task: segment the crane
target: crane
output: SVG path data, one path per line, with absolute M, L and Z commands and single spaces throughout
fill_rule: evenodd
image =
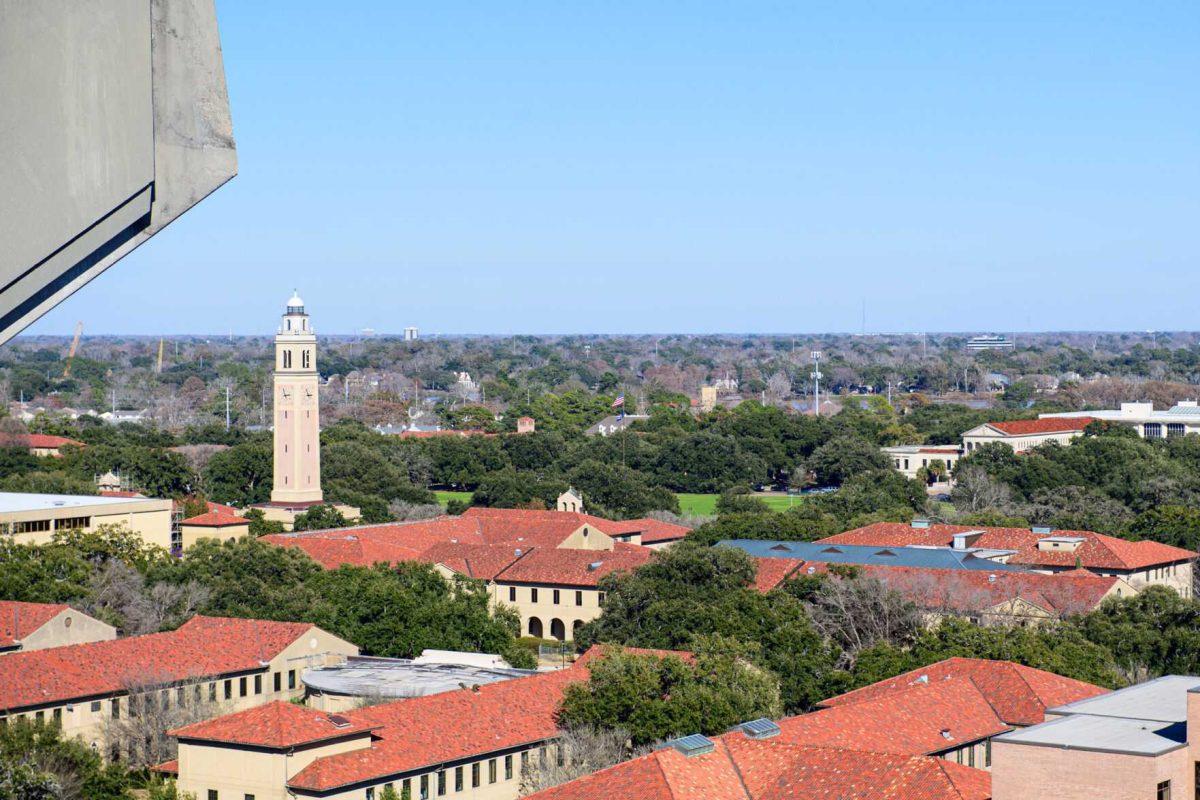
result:
M 83 322 L 79 320 L 75 328 L 73 340 L 69 349 L 62 377 L 64 379 L 69 378 L 73 359 L 76 354 L 83 328 Z

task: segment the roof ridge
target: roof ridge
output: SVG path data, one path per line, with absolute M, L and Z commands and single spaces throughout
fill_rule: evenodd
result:
M 718 742 L 724 750 L 725 755 L 729 762 L 735 774 L 747 800 L 753 800 L 753 796 L 745 782 L 743 774 L 724 737 L 719 737 Z

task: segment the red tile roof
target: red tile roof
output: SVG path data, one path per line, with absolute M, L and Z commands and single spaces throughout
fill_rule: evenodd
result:
M 914 688 L 934 686 L 947 682 L 970 681 L 976 686 L 1003 721 L 1011 725 L 1027 726 L 1043 722 L 1046 709 L 1107 693 L 1109 689 L 1011 662 L 955 657 L 822 701 L 819 706 L 830 708 L 877 700 L 903 693 Z
M 440 542 L 427 549 L 415 559 L 426 563 L 439 564 L 468 577 L 490 581 L 528 552 L 508 545 L 471 544 L 448 542 Z
M 554 548 L 534 548 L 513 563 L 495 577 L 499 583 L 538 584 L 551 584 L 595 588 L 601 579 L 615 572 L 622 571 L 629 572 L 643 565 L 656 555 L 654 550 L 638 545 L 617 543 L 613 551 Z
M 204 527 L 224 527 L 236 525 L 248 525 L 249 521 L 242 517 L 220 510 L 214 510 L 182 520 L 181 524 Z
M 283 701 L 276 701 L 190 725 L 170 731 L 170 735 L 182 740 L 208 741 L 280 749 L 368 733 L 376 727 L 362 721 L 353 721 L 346 717 Z
M 82 442 L 62 436 L 36 433 L 27 434 L 28 442 L 28 446 L 32 449 L 57 449 L 63 446 L 73 446 L 82 448 L 87 446 Z
M 472 507 L 465 511 L 461 518 L 478 521 L 480 534 L 490 543 L 524 544 L 530 546 L 557 547 L 568 537 L 586 524 L 604 533 L 614 522 L 580 512 Z
M 1045 418 L 1030 420 L 1019 420 L 985 423 L 990 427 L 1011 436 L 1046 434 L 1082 431 L 1096 419 L 1089 417 L 1066 417 L 1064 418 Z
M 603 520 L 600 526 L 602 530 L 612 536 L 625 535 L 632 533 L 640 533 L 640 544 L 647 545 L 657 543 L 676 541 L 684 538 L 691 531 L 687 527 L 650 518 L 641 518 L 632 520 L 618 521 Z
M 13 601 L 0 601 L 0 648 L 12 647 L 62 612 L 70 608 L 64 604 L 48 604 Z
M 1050 534 L 1041 534 L 1025 528 L 985 527 L 933 524 L 926 528 L 914 528 L 908 524 L 880 522 L 822 539 L 820 543 L 865 545 L 888 547 L 918 545 L 946 547 L 952 545 L 954 534 L 983 531 L 971 546 L 977 548 L 1017 551 L 1009 560 L 1011 564 L 1044 567 L 1073 567 L 1077 564 L 1088 569 L 1139 570 L 1198 558 L 1195 552 L 1151 541 L 1130 541 L 1089 531 L 1057 530 Z M 1076 550 L 1044 551 L 1038 549 L 1038 542 L 1050 535 L 1085 539 Z
M 638 798 L 642 800 L 989 800 L 991 778 L 986 772 L 933 758 L 862 752 L 856 750 L 799 745 L 775 738 L 752 740 L 737 732 L 717 737 L 714 752 L 688 757 L 669 747 L 529 796 L 529 800 L 610 800 L 614 798 Z
M 486 544 L 475 521 L 461 517 L 448 516 L 423 521 L 357 526 L 347 528 L 267 535 L 260 540 L 276 545 L 301 549 L 325 568 L 334 569 L 342 565 L 367 566 L 378 562 L 393 563 L 416 560 L 433 545 L 445 542 Z
M 946 680 L 917 685 L 856 703 L 841 704 L 812 713 L 780 720 L 781 738 L 803 744 L 907 755 L 933 755 L 1010 731 L 1012 726 L 1002 720 L 979 687 L 967 677 L 953 677 Z
M 557 736 L 556 715 L 566 684 L 587 678 L 587 669 L 576 667 L 466 689 L 395 701 L 344 713 L 354 724 L 375 726 L 377 739 L 371 747 L 319 758 L 292 777 L 287 784 L 292 789 L 322 791 L 509 748 L 541 742 Z
M 1081 569 L 1056 574 L 1004 571 L 994 572 L 866 565 L 855 567 L 860 573 L 882 582 L 921 608 L 932 610 L 966 613 L 983 611 L 1017 598 L 1038 606 L 1054 617 L 1066 617 L 1094 610 L 1121 579 L 1096 575 Z
M 183 680 L 264 669 L 262 662 L 271 659 L 315 627 L 310 624 L 195 616 L 175 631 L 12 654 L 3 657 L 4 680 L 0 682 L 0 709 L 14 709 L 123 692 L 131 682 Z
M 691 664 L 695 662 L 695 655 L 689 651 L 629 647 L 616 645 L 594 644 L 574 661 L 576 666 L 587 666 L 593 661 L 606 657 L 614 652 L 618 652 L 635 655 L 653 656 L 657 658 L 676 657 L 687 663 Z
M 806 564 L 803 559 L 761 557 L 763 558 L 754 558 L 757 566 L 755 581 L 755 588 L 759 591 L 765 593 L 779 586 L 797 570 Z

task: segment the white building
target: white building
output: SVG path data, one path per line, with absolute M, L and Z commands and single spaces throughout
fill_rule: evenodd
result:
M 1082 435 L 1087 425 L 1096 420 L 1090 412 L 1086 415 L 1058 418 L 1043 418 L 1032 420 L 1018 420 L 986 423 L 966 431 L 963 435 L 963 452 L 968 454 L 989 443 L 1000 442 L 1012 448 L 1014 452 L 1020 453 L 1051 441 L 1066 445 L 1073 439 Z
M 881 448 L 891 461 L 894 468 L 909 478 L 917 478 L 920 468 L 931 466 L 934 461 L 941 461 L 949 471 L 953 469 L 964 452 L 961 447 L 953 445 L 899 445 Z
M 1042 414 L 1041 419 L 1089 418 L 1130 425 L 1143 437 L 1148 439 L 1171 438 L 1192 434 L 1200 434 L 1200 403 L 1194 400 L 1180 402 L 1167 410 L 1155 411 L 1152 403 L 1133 402 L 1120 404 L 1120 409 Z

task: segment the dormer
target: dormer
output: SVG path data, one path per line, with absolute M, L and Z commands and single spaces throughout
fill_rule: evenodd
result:
M 952 549 L 957 550 L 965 550 L 974 546 L 977 541 L 985 532 L 982 530 L 972 530 L 954 534 L 952 538 Z

